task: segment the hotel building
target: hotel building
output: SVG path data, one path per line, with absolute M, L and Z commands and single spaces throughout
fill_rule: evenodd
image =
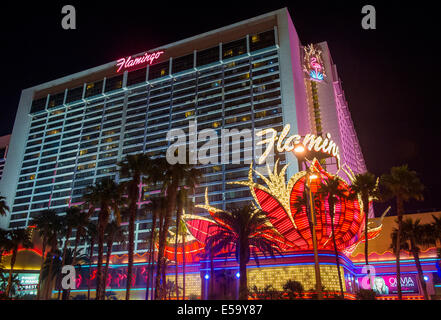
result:
M 340 80 L 326 42 L 308 46 L 301 43 L 287 9 L 280 9 L 263 15 L 112 62 L 23 90 L 19 104 L 4 173 L 0 185 L 0 194 L 6 197 L 11 211 L 2 227 L 11 228 L 30 226 L 32 219 L 46 209 L 54 209 L 62 216 L 68 206 L 81 203 L 86 188 L 109 176 L 120 182 L 117 163 L 129 154 L 146 153 L 153 157 L 164 154 L 171 142 L 166 139 L 167 131 L 182 128 L 188 134 L 189 121 L 197 121 L 197 129 L 250 129 L 253 133 L 271 127 L 279 132 L 289 123 L 292 134 L 325 136 L 328 132 L 340 151 L 340 163 L 349 166 L 354 173 L 366 172 L 366 168 Z M 249 164 L 199 164 L 204 174 L 194 198 L 196 204 L 204 204 L 204 193 L 207 188 L 210 205 L 223 209 L 253 201 L 248 187 L 227 183 L 248 179 Z M 135 251 L 139 268 L 136 272 L 141 274 L 150 230 L 150 221 L 141 218 L 137 221 Z M 188 294 L 201 292 L 203 268 L 202 263 L 188 267 Z M 307 278 L 312 271 L 310 253 L 305 253 L 279 263 L 307 265 L 308 271 L 297 268 L 292 269 Z M 291 152 L 275 154 L 282 164 L 290 163 L 286 175 L 290 177 L 299 171 L 297 161 Z M 126 248 L 114 243 L 114 269 L 123 268 Z M 355 266 L 348 257 L 342 255 L 343 267 L 351 285 L 356 278 Z M 144 185 L 139 204 L 145 203 L 151 190 Z M 335 160 L 327 159 L 327 170 L 334 173 L 337 169 Z M 335 290 L 336 279 L 331 277 L 327 285 Z M 331 253 L 324 253 L 324 259 L 333 260 Z M 319 64 L 314 70 L 310 56 Z M 263 270 L 255 277 L 265 277 Z M 201 208 L 196 213 L 207 214 Z

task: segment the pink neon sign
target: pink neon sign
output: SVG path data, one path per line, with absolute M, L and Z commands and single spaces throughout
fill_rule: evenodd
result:
M 159 51 L 150 54 L 146 53 L 142 56 L 137 57 L 133 59 L 133 55 L 126 58 L 121 58 L 117 60 L 117 68 L 118 66 L 117 72 L 119 72 L 123 69 L 125 69 L 140 65 L 146 63 L 146 62 L 151 65 L 152 63 L 160 57 L 160 55 L 164 53 L 163 51 Z

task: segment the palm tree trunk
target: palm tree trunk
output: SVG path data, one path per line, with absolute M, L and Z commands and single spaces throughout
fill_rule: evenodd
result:
M 126 286 L 126 295 L 125 299 L 128 300 L 130 299 L 130 292 L 132 284 L 132 278 L 134 257 L 135 231 L 135 224 L 137 209 L 137 203 L 139 199 L 139 195 L 140 175 L 135 175 L 130 183 L 129 188 L 129 195 L 130 205 L 129 210 L 130 214 L 129 219 L 129 224 L 128 255 L 127 281 Z
M 107 284 L 107 278 L 109 266 L 110 258 L 112 250 L 112 247 L 113 241 L 109 241 L 108 240 L 107 245 L 106 262 L 104 271 L 103 284 L 102 282 L 103 297 L 105 297 L 106 290 Z
M 149 268 L 148 273 L 148 278 L 146 290 L 146 300 L 148 300 L 149 296 L 149 292 L 151 287 L 151 283 L 153 276 L 153 271 L 154 251 L 154 237 L 156 226 L 156 212 L 154 209 L 152 212 L 152 223 L 150 236 L 149 251 L 149 257 L 148 264 Z M 153 291 L 151 295 L 150 294 L 151 300 L 153 297 Z
M 77 250 L 80 237 L 80 229 L 78 228 L 77 227 L 75 241 L 74 245 L 73 260 L 72 259 L 74 266 L 75 264 L 75 263 L 77 255 Z M 63 291 L 63 300 L 69 300 L 70 294 L 71 289 L 66 289 L 68 290 Z
M 52 293 L 53 279 L 52 274 L 53 266 L 54 254 L 52 250 L 52 247 L 56 247 L 51 245 L 51 252 L 49 252 L 50 256 L 50 263 L 48 275 L 47 280 L 47 284 L 45 287 L 45 297 L 43 298 L 50 299 L 52 298 Z
M 70 227 L 69 227 L 66 234 L 65 241 L 63 249 L 63 253 L 62 257 L 61 266 L 62 268 L 64 266 L 67 249 L 68 242 L 72 232 L 72 228 Z M 58 291 L 58 299 L 60 299 L 60 294 L 62 289 L 60 284 Z M 65 295 L 65 290 L 63 290 L 63 294 Z
M 42 271 L 45 258 L 46 248 L 46 241 L 47 240 L 43 239 L 42 250 L 42 260 L 40 269 L 39 274 L 39 278 L 37 286 L 37 295 L 36 299 L 39 300 L 40 300 L 41 283 Z
M 136 207 L 136 202 L 133 202 L 133 198 L 130 207 L 129 227 L 128 250 L 128 261 L 127 276 L 126 291 L 126 295 L 125 299 L 128 300 L 130 299 L 130 293 L 132 281 L 133 264 L 134 258 L 134 241 L 135 243 L 134 237 L 135 221 L 137 208 Z
M 106 223 L 108 219 L 107 209 L 105 208 L 101 208 L 100 216 L 98 226 L 99 224 L 98 231 L 98 251 L 97 272 L 96 295 L 96 300 L 102 300 L 102 279 L 103 275 L 102 270 L 102 264 L 104 245 L 104 235 L 105 231 Z
M 73 260 L 74 261 L 76 260 L 77 254 L 78 245 L 80 240 L 80 236 L 82 232 L 79 228 L 77 228 L 76 233 L 75 241 L 74 245 Z
M 161 257 L 160 252 L 161 245 L 160 241 L 161 241 L 164 224 L 164 212 L 161 212 L 161 214 L 159 218 L 159 223 L 158 242 L 158 246 L 157 263 L 156 267 L 155 288 L 155 300 L 161 299 L 160 284 L 161 261 Z
M 422 269 L 419 257 L 419 254 L 417 250 L 413 244 L 412 245 L 412 250 L 411 250 L 414 257 L 415 263 L 417 268 L 419 280 L 421 284 L 421 286 L 423 290 L 424 298 L 425 300 L 429 300 L 426 284 L 424 278 Z
M 165 273 L 165 259 L 163 259 L 164 255 L 164 251 L 166 243 L 168 231 L 170 225 L 172 213 L 173 213 L 176 207 L 177 184 L 173 183 L 167 190 L 167 209 L 165 213 L 164 224 L 160 236 L 159 240 L 158 261 L 158 266 L 164 269 L 163 274 Z M 156 282 L 156 286 L 158 289 L 160 282 L 160 274 L 158 271 Z M 162 283 L 164 287 L 166 279 L 164 277 Z
M 94 245 L 95 244 L 93 240 L 92 240 L 90 245 L 89 262 L 89 275 L 88 288 L 88 292 L 87 299 L 90 300 L 91 282 L 91 271 L 92 261 Z
M 12 253 L 10 264 L 10 269 L 9 274 L 7 287 L 5 293 L 6 297 L 9 298 L 11 288 L 12 284 L 12 276 L 18 250 L 18 247 L 14 247 Z
M 175 250 L 175 260 L 176 264 L 175 271 L 175 281 L 176 287 L 175 285 L 176 295 L 176 299 L 179 300 L 178 280 L 178 267 L 179 267 L 177 255 L 178 243 L 179 229 L 181 216 L 182 214 L 182 201 L 179 201 L 178 204 L 176 220 L 176 231 L 174 248 Z
M 185 245 L 186 240 L 185 238 L 185 234 L 183 234 L 182 253 L 183 251 L 183 268 L 182 266 L 183 274 L 183 295 L 182 299 L 185 300 L 186 290 L 185 288 L 186 284 L 186 262 Z
M 398 226 L 396 242 L 396 275 L 398 296 L 398 300 L 402 300 L 401 279 L 400 264 L 401 238 L 402 224 L 403 202 L 401 198 L 397 196 L 397 208 Z
M 369 206 L 369 202 L 368 197 L 363 195 L 362 199 L 363 207 L 365 214 L 365 228 L 364 232 L 365 236 L 365 248 L 364 246 L 365 252 L 365 262 L 366 266 L 370 265 L 369 264 L 368 257 L 368 220 Z M 371 268 L 367 267 L 367 272 L 368 280 L 371 288 L 372 288 L 372 284 L 370 280 L 370 269 Z
M 338 251 L 335 237 L 334 218 L 334 213 L 331 217 L 331 223 L 332 233 L 333 243 L 335 254 L 337 270 L 339 282 L 341 297 L 344 298 L 344 293 L 341 275 L 339 258 L 338 255 Z M 329 204 L 330 206 L 332 205 L 330 204 Z
M 215 299 L 214 298 L 214 281 L 215 277 L 214 268 L 214 262 L 212 248 L 209 249 L 210 267 L 210 277 L 209 296 L 209 300 Z
M 239 300 L 248 300 L 248 296 L 247 279 L 247 262 L 245 258 L 241 256 L 240 259 L 240 268 L 239 287 Z

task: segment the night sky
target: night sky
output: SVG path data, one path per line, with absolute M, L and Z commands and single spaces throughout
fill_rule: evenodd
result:
M 407 212 L 441 210 L 441 167 L 438 163 L 441 157 L 440 135 L 438 111 L 440 107 L 440 58 L 435 46 L 439 39 L 439 24 L 440 2 L 418 1 L 411 5 L 401 1 L 358 1 L 273 1 L 202 2 L 184 1 L 178 5 L 167 1 L 122 1 L 54 2 L 50 4 L 29 4 L 21 2 L 11 6 L 2 3 L 0 64 L 2 73 L 0 91 L 1 104 L 0 135 L 9 134 L 12 130 L 21 90 L 39 84 L 115 60 L 122 56 L 130 55 L 215 29 L 284 7 L 288 8 L 302 43 L 327 41 L 341 78 L 368 170 L 378 175 L 389 171 L 391 166 L 405 164 L 418 173 L 426 189 L 424 202 L 411 202 L 406 207 Z M 77 15 L 77 30 L 63 30 L 61 26 L 61 7 L 67 4 L 75 5 Z M 377 15 L 377 30 L 363 30 L 361 26 L 361 7 L 367 4 L 375 5 Z

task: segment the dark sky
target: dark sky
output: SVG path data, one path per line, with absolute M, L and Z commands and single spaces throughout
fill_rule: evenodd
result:
M 166 1 L 133 1 L 109 1 L 53 2 L 49 4 L 29 4 L 25 2 L 9 5 L 2 4 L 2 16 L 0 32 L 2 44 L 0 60 L 2 73 L 0 91 L 1 104 L 0 135 L 11 133 L 21 90 L 32 86 L 109 62 L 126 55 L 130 55 L 192 36 L 284 7 L 288 8 L 302 43 L 327 41 L 334 61 L 337 65 L 367 165 L 368 170 L 378 175 L 389 171 L 391 166 L 406 164 L 418 172 L 426 188 L 424 203 L 410 202 L 407 211 L 441 209 L 441 167 L 438 163 L 441 155 L 439 143 L 441 136 L 438 113 L 440 106 L 440 61 L 436 46 L 439 39 L 439 24 L 440 2 L 419 1 L 410 3 L 399 1 L 232 1 L 205 1 L 201 4 L 193 1 L 172 2 Z M 62 30 L 61 25 L 61 7 L 66 4 L 73 4 L 77 12 L 77 30 Z M 363 30 L 361 26 L 361 7 L 367 4 L 375 5 L 377 15 L 377 30 Z

